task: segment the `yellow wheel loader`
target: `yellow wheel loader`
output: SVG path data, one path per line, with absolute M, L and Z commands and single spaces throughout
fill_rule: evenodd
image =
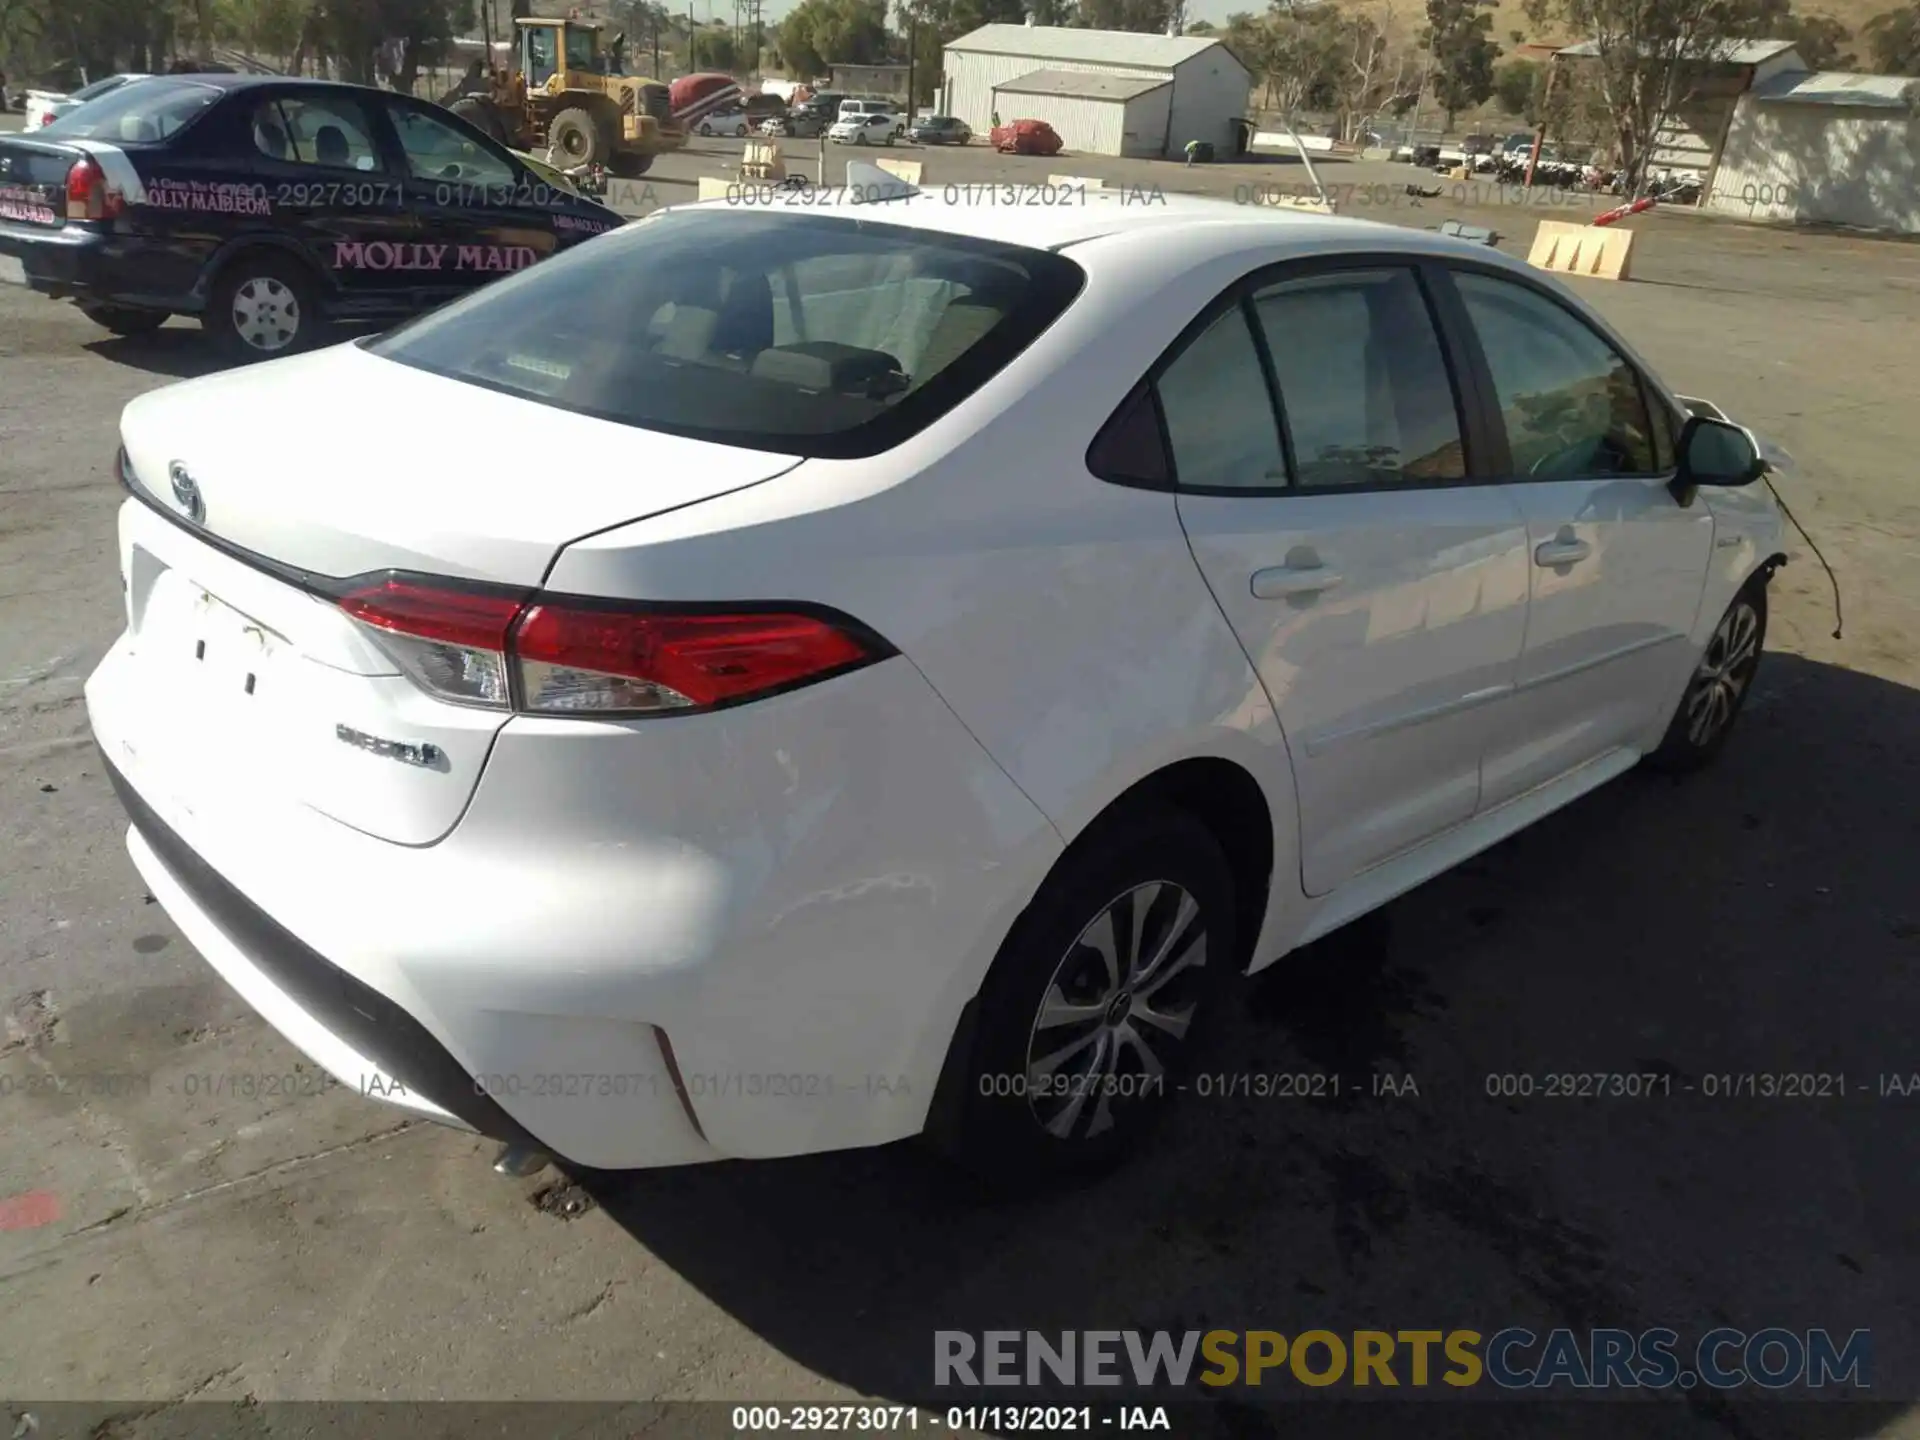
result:
M 656 155 L 685 147 L 688 134 L 673 119 L 667 82 L 617 73 L 624 67 L 624 38 L 617 34 L 603 44 L 603 24 L 569 18 L 527 17 L 517 19 L 514 69 L 496 71 L 481 84 L 453 92 L 443 100 L 451 110 L 512 149 L 544 153 L 550 163 L 565 171 L 601 165 L 616 176 L 636 176 L 646 172 Z

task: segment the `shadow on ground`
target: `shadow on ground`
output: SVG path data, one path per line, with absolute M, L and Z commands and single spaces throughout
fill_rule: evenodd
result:
M 1189 1097 L 1159 1149 L 1096 1186 L 993 1205 L 915 1147 L 588 1181 L 618 1224 L 798 1364 L 873 1397 L 947 1405 L 931 1382 L 935 1330 L 1434 1328 L 1672 1327 L 1693 1338 L 1716 1325 L 1873 1330 L 1876 1403 L 1742 1403 L 1696 1389 L 1652 1405 L 1495 1403 L 1355 1403 L 1352 1389 L 1308 1391 L 1289 1380 L 1215 1404 L 1181 1433 L 1395 1435 L 1850 1437 L 1874 1434 L 1915 1394 L 1911 1338 L 1920 1111 L 1871 1094 L 1876 1075 L 1920 1069 L 1920 1050 L 1906 1040 L 1920 978 L 1920 889 L 1913 885 L 1920 691 L 1836 667 L 1774 654 L 1735 739 L 1714 769 L 1681 782 L 1634 774 L 1256 980 L 1210 1071 L 1339 1073 L 1352 1088 L 1341 1102 Z M 1490 1097 L 1488 1076 L 1555 1072 L 1664 1074 L 1666 1094 L 1634 1100 Z M 1848 1099 L 1709 1098 L 1710 1075 L 1844 1071 Z M 1420 1095 L 1383 1099 L 1366 1092 L 1370 1074 L 1413 1076 Z
M 248 362 L 236 359 L 197 325 L 170 324 L 149 334 L 99 339 L 87 343 L 85 348 L 114 364 L 181 379 L 193 378 L 237 367 Z M 377 330 L 366 325 L 327 325 L 315 344 L 325 346 L 374 334 Z

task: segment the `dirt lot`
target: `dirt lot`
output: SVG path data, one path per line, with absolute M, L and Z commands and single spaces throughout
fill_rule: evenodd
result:
M 142 1415 L 112 1434 L 178 1433 L 180 1400 L 330 1398 L 927 1399 L 934 1329 L 1133 1327 L 1331 1328 L 1774 1325 L 1872 1330 L 1877 1404 L 1731 1406 L 1698 1392 L 1654 1408 L 1312 1405 L 1285 1422 L 1347 1435 L 1852 1437 L 1920 1433 L 1905 1406 L 1920 1390 L 1920 1098 L 1880 1097 L 1880 1076 L 1920 1073 L 1920 891 L 1913 878 L 1920 823 L 1920 507 L 1913 490 L 1920 339 L 1920 248 L 1671 216 L 1642 225 L 1635 282 L 1586 286 L 1677 388 L 1711 398 L 1787 445 L 1805 468 L 1782 492 L 1839 570 L 1850 614 L 1838 642 L 1824 578 L 1801 543 L 1776 586 L 1772 651 L 1744 726 L 1716 770 L 1680 785 L 1632 776 L 1396 905 L 1376 926 L 1295 957 L 1255 985 L 1214 1069 L 1404 1072 L 1419 1095 L 1334 1105 L 1245 1098 L 1192 1103 L 1163 1151 L 1089 1192 L 983 1208 L 908 1150 L 593 1181 L 577 1219 L 568 1193 L 490 1175 L 488 1146 L 318 1086 L 312 1071 L 229 994 L 146 898 L 122 849 L 120 815 L 88 748 L 80 683 L 118 626 L 110 462 L 123 401 L 209 362 L 196 329 L 176 323 L 145 342 L 105 340 L 71 309 L 0 293 L 0 787 L 7 819 L 0 883 L 0 1396 L 125 1401 Z M 1490 1099 L 1488 1075 L 1657 1070 L 1676 1077 L 1670 1098 L 1603 1101 Z M 1710 1100 L 1677 1092 L 1702 1076 L 1844 1073 L 1847 1099 Z M 1379 206 L 1404 224 L 1489 216 L 1524 239 L 1537 216 L 1497 202 L 1473 210 Z M 1141 184 L 1242 185 L 1241 168 L 1108 165 Z M 945 155 L 928 178 L 1044 177 L 1049 164 Z M 663 196 L 721 157 L 712 143 L 649 177 Z M 1258 1415 L 1231 1407 L 1208 1423 L 1217 1434 L 1275 1434 Z M 1405 185 L 1353 166 L 1333 183 Z

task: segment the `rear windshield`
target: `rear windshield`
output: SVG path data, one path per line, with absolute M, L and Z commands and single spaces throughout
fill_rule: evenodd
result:
M 220 98 L 222 90 L 206 85 L 160 78 L 132 80 L 76 108 L 36 133 L 36 137 L 88 139 L 135 143 L 163 141 L 178 132 Z
M 877 454 L 922 429 L 1000 371 L 1071 303 L 1085 278 L 1077 266 L 1056 254 L 923 230 L 813 213 L 725 208 L 662 212 L 476 292 L 369 342 L 371 352 L 418 368 L 619 423 L 757 449 L 831 458 Z

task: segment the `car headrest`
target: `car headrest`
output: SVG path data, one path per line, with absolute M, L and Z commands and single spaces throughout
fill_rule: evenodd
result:
M 756 377 L 792 385 L 809 391 L 863 393 L 876 381 L 899 370 L 897 358 L 885 352 L 828 341 L 808 341 L 762 350 L 754 360 L 750 372 Z
M 334 164 L 346 164 L 349 156 L 349 147 L 344 133 L 338 126 L 327 124 L 318 128 L 314 139 L 316 160 L 321 163 Z

